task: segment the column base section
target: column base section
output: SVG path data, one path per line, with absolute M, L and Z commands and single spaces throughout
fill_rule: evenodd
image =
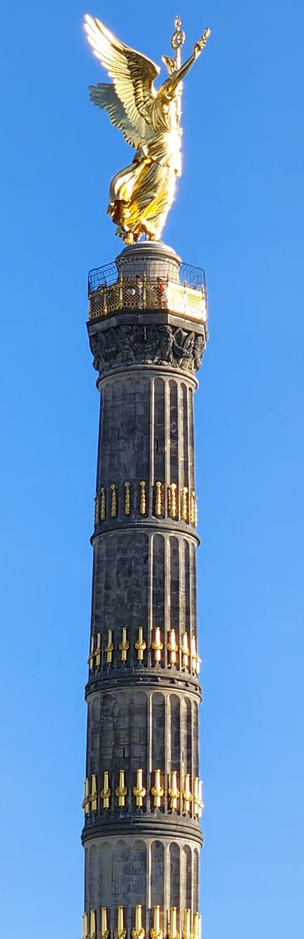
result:
M 199 849 L 200 845 L 191 836 L 174 838 L 174 833 L 165 838 L 163 832 L 140 831 L 131 834 L 123 833 L 91 838 L 85 843 L 85 909 L 89 915 L 90 911 L 95 911 L 97 936 L 102 930 L 102 910 L 106 910 L 106 923 L 109 935 L 119 939 L 114 932 L 120 927 L 130 939 L 166 939 L 176 939 L 185 933 L 185 939 L 193 939 L 195 933 L 197 938 Z M 135 928 L 143 929 L 141 936 L 135 937 Z M 162 933 L 157 937 L 153 935 L 153 931 Z M 103 914 L 103 925 L 105 925 L 105 914 Z

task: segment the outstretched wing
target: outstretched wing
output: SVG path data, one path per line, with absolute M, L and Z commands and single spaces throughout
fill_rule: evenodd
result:
M 90 89 L 91 97 L 94 102 L 108 111 L 111 121 L 122 130 L 129 143 L 132 135 L 132 146 L 138 146 L 138 141 L 143 144 L 149 136 L 149 128 L 152 103 L 156 95 L 153 82 L 161 70 L 151 60 L 122 43 L 98 20 L 86 15 L 85 20 L 85 28 L 88 40 L 93 48 L 94 53 L 113 80 L 114 90 L 110 91 L 113 86 L 100 85 L 95 89 Z M 127 118 L 126 127 L 124 123 L 124 112 Z M 97 96 L 98 88 L 101 92 Z
M 114 84 L 100 83 L 96 86 L 89 86 L 90 98 L 96 106 L 106 110 L 112 123 L 122 132 L 127 142 L 133 147 L 138 148 L 143 145 L 147 138 L 147 133 L 145 139 L 141 137 L 130 121 L 126 111 L 116 93 Z

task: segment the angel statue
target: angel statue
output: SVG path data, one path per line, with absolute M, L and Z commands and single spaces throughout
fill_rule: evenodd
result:
M 176 177 L 181 175 L 181 141 L 180 114 L 181 83 L 205 45 L 211 30 L 206 29 L 200 40 L 194 45 L 193 53 L 182 66 L 179 52 L 185 40 L 179 16 L 175 21 L 176 30 L 171 41 L 175 54 L 175 59 L 163 56 L 169 75 L 157 91 L 152 83 L 161 71 L 150 59 L 121 42 L 98 20 L 86 15 L 85 26 L 87 37 L 97 57 L 112 79 L 113 83 L 100 83 L 96 86 L 90 86 L 90 97 L 94 104 L 107 111 L 112 123 L 121 130 L 126 140 L 136 151 L 133 162 L 115 175 L 110 185 L 110 199 L 107 211 L 117 226 L 116 233 L 127 244 L 134 244 L 143 233 L 151 240 L 159 239 L 174 197 Z

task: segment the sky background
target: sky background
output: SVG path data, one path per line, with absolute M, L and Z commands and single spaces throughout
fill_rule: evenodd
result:
M 196 444 L 199 517 L 198 588 L 205 702 L 201 712 L 201 762 L 205 799 L 201 905 L 205 939 L 302 939 L 304 932 L 303 889 L 304 860 L 303 647 L 303 149 L 303 7 L 301 2 L 183 2 L 178 7 L 187 36 L 185 57 L 208 24 L 213 29 L 207 47 L 186 80 L 184 92 L 184 173 L 163 237 L 185 261 L 206 268 L 210 303 L 210 338 L 196 398 Z M 4 938 L 80 939 L 83 902 L 82 810 L 86 713 L 83 699 L 90 618 L 91 546 L 99 401 L 85 331 L 87 270 L 114 259 L 121 247 L 106 213 L 109 179 L 129 161 L 130 151 L 106 117 L 89 103 L 87 85 L 106 79 L 85 41 L 81 18 L 86 11 L 101 18 L 119 37 L 160 63 L 162 53 L 169 53 L 176 2 L 100 3 L 87 9 L 77 0 L 53 0 L 52 5 L 4 1 L 2 11 L 1 280 L 2 308 L 0 392 L 2 453 L 1 480 L 1 722 L 1 921 Z

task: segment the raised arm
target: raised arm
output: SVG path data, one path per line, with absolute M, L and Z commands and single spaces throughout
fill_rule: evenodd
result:
M 204 32 L 201 38 L 194 46 L 193 53 L 179 69 L 172 74 L 166 82 L 166 88 L 172 96 L 179 85 L 183 80 L 197 58 L 201 53 L 206 44 L 206 43 L 211 31 L 208 27 Z

